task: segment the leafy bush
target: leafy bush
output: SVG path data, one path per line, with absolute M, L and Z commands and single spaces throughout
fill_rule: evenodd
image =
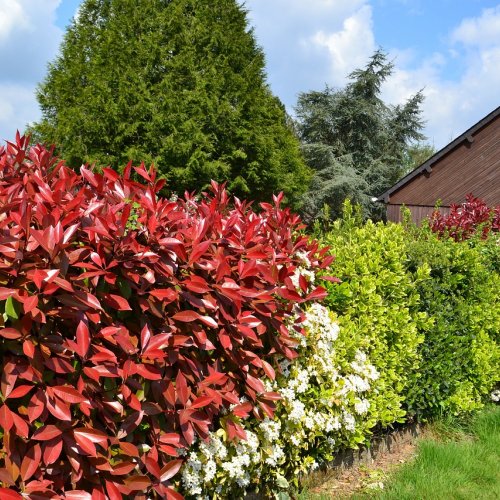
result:
M 344 218 L 335 222 L 322 240 L 332 247 L 332 251 L 336 256 L 332 269 L 343 282 L 339 285 L 329 286 L 326 304 L 339 315 L 340 333 L 336 348 L 339 355 L 350 357 L 358 348 L 366 353 L 371 362 L 381 374 L 368 398 L 370 405 L 369 417 L 364 421 L 358 442 L 364 441 L 376 425 L 384 427 L 404 420 L 405 412 L 404 405 L 408 388 L 417 376 L 420 359 L 417 348 L 423 340 L 423 333 L 428 325 L 425 313 L 419 312 L 420 302 L 416 284 L 425 279 L 429 272 L 428 267 L 424 265 L 416 270 L 415 276 L 410 275 L 406 270 L 407 236 L 402 225 L 367 222 L 363 223 L 348 201 L 344 206 Z
M 247 204 L 235 199 L 233 209 L 224 189 L 213 183 L 213 194 L 198 201 L 188 194 L 185 200 L 170 201 L 156 196 L 164 184 L 142 166 L 135 168 L 135 175 L 146 180 L 145 184 L 132 180 L 130 163 L 122 176 L 106 167 L 100 175 L 83 166 L 79 176 L 39 145 L 28 150 L 25 138 L 17 136 L 16 142 L 0 149 L 0 309 L 1 389 L 0 424 L 3 439 L 0 454 L 0 482 L 12 490 L 2 490 L 0 497 L 21 498 L 16 492 L 49 496 L 57 494 L 70 498 L 115 499 L 141 491 L 169 499 L 181 498 L 175 489 L 182 459 L 178 457 L 199 437 L 207 440 L 215 422 L 232 441 L 246 436 L 240 420 L 252 413 L 255 419 L 272 418 L 278 394 L 265 388 L 262 377 L 274 379 L 279 360 L 296 358 L 297 335 L 302 332 L 305 315 L 297 311 L 297 304 L 324 297 L 324 290 L 310 287 L 304 278 L 297 289 L 292 278 L 301 259 L 297 254 L 306 255 L 312 271 L 328 265 L 332 259 L 297 231 L 301 226 L 297 217 L 279 207 L 280 196 L 256 215 Z
M 409 259 L 408 267 L 411 273 L 423 265 L 429 266 L 431 270 L 429 279 L 417 281 L 417 285 L 422 311 L 428 314 L 432 322 L 419 349 L 421 360 L 419 377 L 408 393 L 407 404 L 410 411 L 425 416 L 447 413 L 458 413 L 481 408 L 484 401 L 499 379 L 500 350 L 499 346 L 500 318 L 500 277 L 498 264 L 500 260 L 500 248 L 494 234 L 482 241 L 483 232 L 466 241 L 457 243 L 451 239 L 440 238 L 424 227 L 408 239 Z
M 496 232 L 500 231 L 500 205 L 494 208 L 489 208 L 484 201 L 470 194 L 466 196 L 466 201 L 460 205 L 453 204 L 449 215 L 443 215 L 437 210 L 431 215 L 430 228 L 441 236 L 450 236 L 456 241 L 461 241 L 469 238 L 479 230 L 482 238 L 486 238 L 490 231 Z

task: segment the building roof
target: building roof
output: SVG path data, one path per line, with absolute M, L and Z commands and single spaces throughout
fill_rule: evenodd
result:
M 378 197 L 377 201 L 388 203 L 391 195 L 398 190 L 410 182 L 419 175 L 425 172 L 430 173 L 434 164 L 447 154 L 465 141 L 472 143 L 474 139 L 473 136 L 476 132 L 496 119 L 500 114 L 500 106 L 494 110 L 458 137 L 404 177 L 390 188 Z

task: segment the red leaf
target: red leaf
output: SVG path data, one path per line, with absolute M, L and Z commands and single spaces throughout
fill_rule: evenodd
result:
M 160 472 L 160 468 L 158 464 L 157 460 L 156 460 L 149 456 L 147 456 L 145 460 L 145 464 L 148 471 L 151 474 L 157 479 L 159 479 L 161 474 Z
M 211 317 L 207 316 L 201 316 L 200 314 L 199 318 L 202 323 L 213 328 L 217 328 L 218 327 L 218 323 Z
M 143 377 L 148 380 L 160 380 L 163 378 L 162 371 L 158 368 L 154 366 L 146 364 L 137 365 L 137 373 Z
M 99 444 L 107 449 L 108 440 L 109 436 L 105 433 L 96 429 L 92 429 L 87 427 L 80 427 L 82 428 L 77 428 L 73 431 L 75 435 L 83 436 L 91 441 L 91 442 Z
M 213 398 L 209 396 L 202 396 L 193 401 L 192 406 L 191 404 L 190 408 L 193 409 L 204 407 L 211 403 L 213 400 Z
M 97 451 L 95 446 L 92 441 L 85 436 L 74 431 L 74 435 L 76 443 L 81 447 L 81 449 L 89 455 L 93 457 L 97 457 Z
M 248 385 L 249 386 L 256 391 L 260 393 L 265 391 L 265 387 L 262 381 L 248 374 L 246 378 L 246 381 Z
M 62 431 L 54 425 L 46 425 L 36 430 L 33 435 L 31 439 L 41 441 L 48 441 L 58 437 L 62 435 Z
M 18 415 L 14 412 L 11 413 L 14 422 L 14 426 L 16 429 L 16 434 L 17 434 L 22 437 L 27 439 L 29 434 L 29 427 L 25 420 Z
M 21 477 L 25 483 L 35 473 L 39 466 L 41 461 L 42 454 L 40 444 L 36 444 L 30 448 L 24 457 L 21 464 L 20 471 Z
M 262 367 L 266 375 L 272 380 L 276 379 L 275 378 L 275 371 L 271 365 L 266 361 L 265 360 L 261 360 L 262 364 Z
M 151 480 L 146 476 L 143 475 L 139 476 L 133 476 L 125 479 L 125 485 L 129 488 L 134 491 L 143 491 L 147 489 L 147 488 L 151 486 Z
M 109 306 L 120 311 L 132 310 L 127 300 L 121 296 L 110 294 L 106 294 L 104 297 L 104 302 Z
M 168 289 L 156 289 L 149 292 L 150 294 L 151 295 L 161 300 L 168 299 L 169 303 L 170 302 L 178 298 L 178 292 L 171 288 L 166 288 Z
M 210 384 L 218 385 L 222 385 L 226 383 L 227 379 L 228 378 L 226 374 L 218 372 L 214 372 L 216 373 L 213 373 L 209 376 L 205 378 L 202 382 L 203 385 L 212 385 Z
M 23 305 L 25 314 L 29 313 L 30 312 L 38 306 L 38 296 L 34 295 L 25 299 Z
M 31 359 L 33 359 L 35 352 L 35 347 L 33 343 L 29 340 L 25 340 L 23 343 L 23 351 L 26 356 Z
M 78 347 L 78 353 L 82 358 L 86 356 L 90 345 L 90 336 L 88 328 L 86 324 L 81 320 L 77 328 L 76 336 L 76 340 Z
M 92 500 L 106 500 L 106 497 L 103 492 L 97 489 L 93 489 L 92 494 Z M 119 498 L 121 497 L 117 497 L 115 498 Z
M 179 371 L 176 378 L 176 392 L 180 403 L 184 405 L 187 403 L 189 396 L 191 392 L 187 385 L 186 379 L 183 374 Z
M 4 328 L 0 330 L 0 336 L 4 337 L 5 338 L 13 340 L 18 339 L 22 337 L 22 334 L 17 330 L 13 328 Z
M 67 500 L 92 500 L 92 496 L 90 493 L 80 490 L 73 490 L 71 491 L 66 491 L 64 494 L 64 498 Z
M 56 373 L 62 374 L 66 374 L 73 373 L 74 369 L 70 363 L 66 360 L 62 358 L 54 357 L 55 358 L 50 358 L 45 361 L 45 366 Z
M 45 403 L 46 399 L 43 391 L 39 390 L 33 396 L 30 401 L 28 405 L 28 413 L 29 421 L 32 422 L 38 418 L 43 412 L 45 408 Z
M 5 399 L 12 399 L 21 398 L 23 397 L 31 391 L 34 387 L 35 386 L 29 385 L 22 385 L 17 387 L 11 392 L 9 394 Z
M 70 407 L 57 398 L 52 399 L 48 397 L 46 404 L 47 409 L 52 415 L 58 419 L 65 421 L 71 421 L 72 419 L 71 414 Z
M 307 294 L 306 300 L 322 300 L 326 298 L 327 296 L 327 291 L 323 288 L 319 286 L 313 290 L 308 296 Z
M 271 401 L 278 401 L 282 399 L 282 397 L 279 393 L 275 392 L 266 392 L 262 394 L 261 393 L 260 398 L 263 399 Z
M 166 488 L 165 493 L 166 491 L 166 500 L 184 500 L 184 497 L 180 494 L 171 488 Z
M 23 500 L 23 497 L 18 493 L 10 489 L 4 488 L 0 488 L 0 498 L 3 500 Z
M 108 493 L 109 498 L 113 500 L 122 500 L 122 496 L 115 483 L 107 480 L 105 480 L 106 489 Z
M 8 432 L 12 427 L 14 423 L 12 416 L 11 411 L 5 404 L 0 407 L 0 425 L 3 429 L 4 430 L 4 434 Z
M 117 464 L 113 465 L 113 469 L 111 472 L 112 475 L 126 475 L 128 474 L 135 469 L 137 465 L 134 462 L 130 461 L 125 461 Z
M 73 388 L 68 386 L 52 386 L 51 391 L 57 396 L 66 402 L 72 404 L 81 403 L 87 400 L 80 392 Z
M 185 310 L 187 311 L 182 311 L 175 314 L 172 318 L 175 320 L 183 322 L 191 322 L 200 319 L 200 315 L 197 312 L 189 310 Z
M 11 289 L 3 287 L 0 287 L 0 300 L 5 300 L 8 298 L 13 296 L 17 293 L 15 289 Z
M 49 465 L 57 461 L 61 453 L 63 447 L 63 443 L 62 439 L 57 438 L 46 442 L 43 447 L 43 460 L 46 465 Z
M 147 324 L 145 324 L 141 331 L 141 344 L 143 351 L 147 346 L 151 338 L 151 333 Z
M 161 469 L 160 474 L 160 481 L 163 482 L 168 480 L 177 474 L 177 473 L 180 469 L 183 463 L 183 460 L 173 460 L 169 462 Z

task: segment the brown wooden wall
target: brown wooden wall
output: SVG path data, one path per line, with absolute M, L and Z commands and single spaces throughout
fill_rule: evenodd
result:
M 415 224 L 420 224 L 422 220 L 428 217 L 432 214 L 434 210 L 434 206 L 425 206 L 405 205 L 410 211 L 412 215 L 412 219 Z M 387 207 L 387 217 L 388 221 L 395 222 L 402 222 L 401 211 L 402 205 L 398 205 L 389 204 Z M 440 207 L 439 212 L 445 215 L 450 213 L 450 207 Z
M 389 204 L 413 206 L 433 207 L 439 198 L 444 206 L 462 203 L 469 192 L 482 199 L 490 206 L 500 204 L 500 115 L 494 120 L 472 134 L 473 142 L 464 141 L 433 164 L 431 173 L 427 175 L 421 174 L 390 195 Z M 388 207 L 388 211 L 394 209 Z M 428 211 L 422 208 L 422 212 Z

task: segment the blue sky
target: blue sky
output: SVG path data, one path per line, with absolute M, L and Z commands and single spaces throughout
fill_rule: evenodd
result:
M 500 1 L 485 0 L 247 0 L 245 4 L 258 41 L 266 53 L 268 78 L 272 89 L 292 112 L 299 92 L 323 89 L 326 84 L 337 87 L 345 85 L 348 72 L 363 65 L 376 48 L 383 47 L 395 62 L 395 71 L 382 90 L 385 100 L 394 104 L 402 102 L 422 87 L 426 96 L 424 111 L 427 139 L 439 149 L 500 104 Z M 34 94 L 37 82 L 43 79 L 48 62 L 55 57 L 65 29 L 80 4 L 80 0 L 0 0 L 0 57 L 3 63 L 0 78 L 0 140 L 13 138 L 16 130 L 39 118 L 40 114 Z

